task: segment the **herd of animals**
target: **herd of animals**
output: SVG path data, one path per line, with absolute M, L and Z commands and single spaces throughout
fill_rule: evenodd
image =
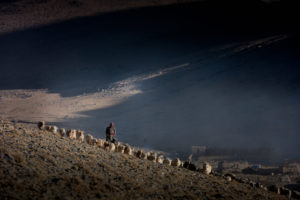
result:
M 77 140 L 81 142 L 85 142 L 90 145 L 96 146 L 111 152 L 116 152 L 129 155 L 130 156 L 135 156 L 138 158 L 143 159 L 162 164 L 177 167 L 183 167 L 195 171 L 201 171 L 206 174 L 210 174 L 212 170 L 210 163 L 205 163 L 201 169 L 199 167 L 197 170 L 196 166 L 189 161 L 183 162 L 178 158 L 172 159 L 168 158 L 164 158 L 164 155 L 159 155 L 155 152 L 146 152 L 140 149 L 134 148 L 127 144 L 123 144 L 119 142 L 114 143 L 100 139 L 95 138 L 90 134 L 84 135 L 84 131 L 80 130 L 71 129 L 67 130 L 63 128 L 59 128 L 56 126 L 48 125 L 46 126 L 44 121 L 38 123 L 39 130 L 45 130 L 54 133 L 59 133 L 62 137 L 66 137 L 70 139 Z
M 164 158 L 164 155 L 158 155 L 155 151 L 147 152 L 141 149 L 134 148 L 129 145 L 118 142 L 114 143 L 100 139 L 95 138 L 90 134 L 84 135 L 84 131 L 72 129 L 66 130 L 64 128 L 60 128 L 60 129 L 56 126 L 46 125 L 44 121 L 38 122 L 38 128 L 41 130 L 45 130 L 56 134 L 59 133 L 62 137 L 66 137 L 70 139 L 77 140 L 81 142 L 85 142 L 90 145 L 96 146 L 110 152 L 116 152 L 128 155 L 138 157 L 136 158 L 147 160 L 168 166 L 181 167 L 194 171 L 197 171 L 208 175 L 210 174 L 221 177 L 225 179 L 229 182 L 235 180 L 243 184 L 247 184 L 253 187 L 261 188 L 261 189 L 274 192 L 278 194 L 286 195 L 290 198 L 300 199 L 300 193 L 296 191 L 290 190 L 284 187 L 278 187 L 274 185 L 267 187 L 261 184 L 248 179 L 235 177 L 235 175 L 230 173 L 223 175 L 217 173 L 212 171 L 212 166 L 208 163 L 204 163 L 202 168 L 197 168 L 194 164 L 189 161 L 182 162 L 179 158 L 172 159 L 168 158 Z

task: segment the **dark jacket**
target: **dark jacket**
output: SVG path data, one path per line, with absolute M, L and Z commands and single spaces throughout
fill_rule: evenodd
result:
M 116 129 L 113 127 L 107 127 L 106 130 L 106 136 L 109 137 L 114 137 L 116 134 Z

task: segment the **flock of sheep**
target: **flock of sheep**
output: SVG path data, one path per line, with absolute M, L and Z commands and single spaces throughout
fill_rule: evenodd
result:
M 38 123 L 39 129 L 48 131 L 56 134 L 59 133 L 62 137 L 66 137 L 70 139 L 78 140 L 82 142 L 85 142 L 90 145 L 96 146 L 105 150 L 112 152 L 116 152 L 128 155 L 138 157 L 136 158 L 147 160 L 168 166 L 181 167 L 194 171 L 198 171 L 204 173 L 208 175 L 212 173 L 213 175 L 222 177 L 229 181 L 233 179 L 241 183 L 251 185 L 249 186 L 260 188 L 280 194 L 286 195 L 289 197 L 293 197 L 296 199 L 300 199 L 300 193 L 290 190 L 284 187 L 279 187 L 272 185 L 268 188 L 260 183 L 256 183 L 248 179 L 238 178 L 233 174 L 228 174 L 222 175 L 212 172 L 212 166 L 208 163 L 203 164 L 203 168 L 196 168 L 196 166 L 189 161 L 182 162 L 179 158 L 172 159 L 166 158 L 162 155 L 158 156 L 156 152 L 146 152 L 140 149 L 136 149 L 127 144 L 123 144 L 119 142 L 113 143 L 100 139 L 95 139 L 92 135 L 88 134 L 84 138 L 84 131 L 72 129 L 67 130 L 67 131 L 63 128 L 58 129 L 58 126 L 52 126 L 48 125 L 46 126 L 44 121 Z
M 164 158 L 163 154 L 158 156 L 156 152 L 146 152 L 140 149 L 136 149 L 127 144 L 123 144 L 119 142 L 113 143 L 106 141 L 102 139 L 95 139 L 92 135 L 88 134 L 84 138 L 84 131 L 80 130 L 71 129 L 67 130 L 67 131 L 63 128 L 58 129 L 58 127 L 49 125 L 46 126 L 44 121 L 38 123 L 39 129 L 49 131 L 53 133 L 59 133 L 63 137 L 65 136 L 70 139 L 78 140 L 82 142 L 85 142 L 90 145 L 97 146 L 108 151 L 112 152 L 116 152 L 124 154 L 131 156 L 134 156 L 138 158 L 151 161 L 170 166 L 179 167 L 183 167 L 195 171 L 200 171 L 206 174 L 210 174 L 212 170 L 211 164 L 205 163 L 202 168 L 196 168 L 196 166 L 189 161 L 183 162 L 178 158 L 172 159 L 168 158 Z

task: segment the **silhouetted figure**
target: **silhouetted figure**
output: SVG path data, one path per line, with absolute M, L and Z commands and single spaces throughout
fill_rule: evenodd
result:
M 109 127 L 106 128 L 106 141 L 108 141 L 114 143 L 115 143 L 116 128 L 115 130 L 114 125 L 114 124 L 115 123 L 111 122 Z

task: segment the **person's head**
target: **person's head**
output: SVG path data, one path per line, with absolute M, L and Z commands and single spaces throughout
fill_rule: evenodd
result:
M 112 121 L 110 124 L 110 127 L 114 127 L 114 123 Z

